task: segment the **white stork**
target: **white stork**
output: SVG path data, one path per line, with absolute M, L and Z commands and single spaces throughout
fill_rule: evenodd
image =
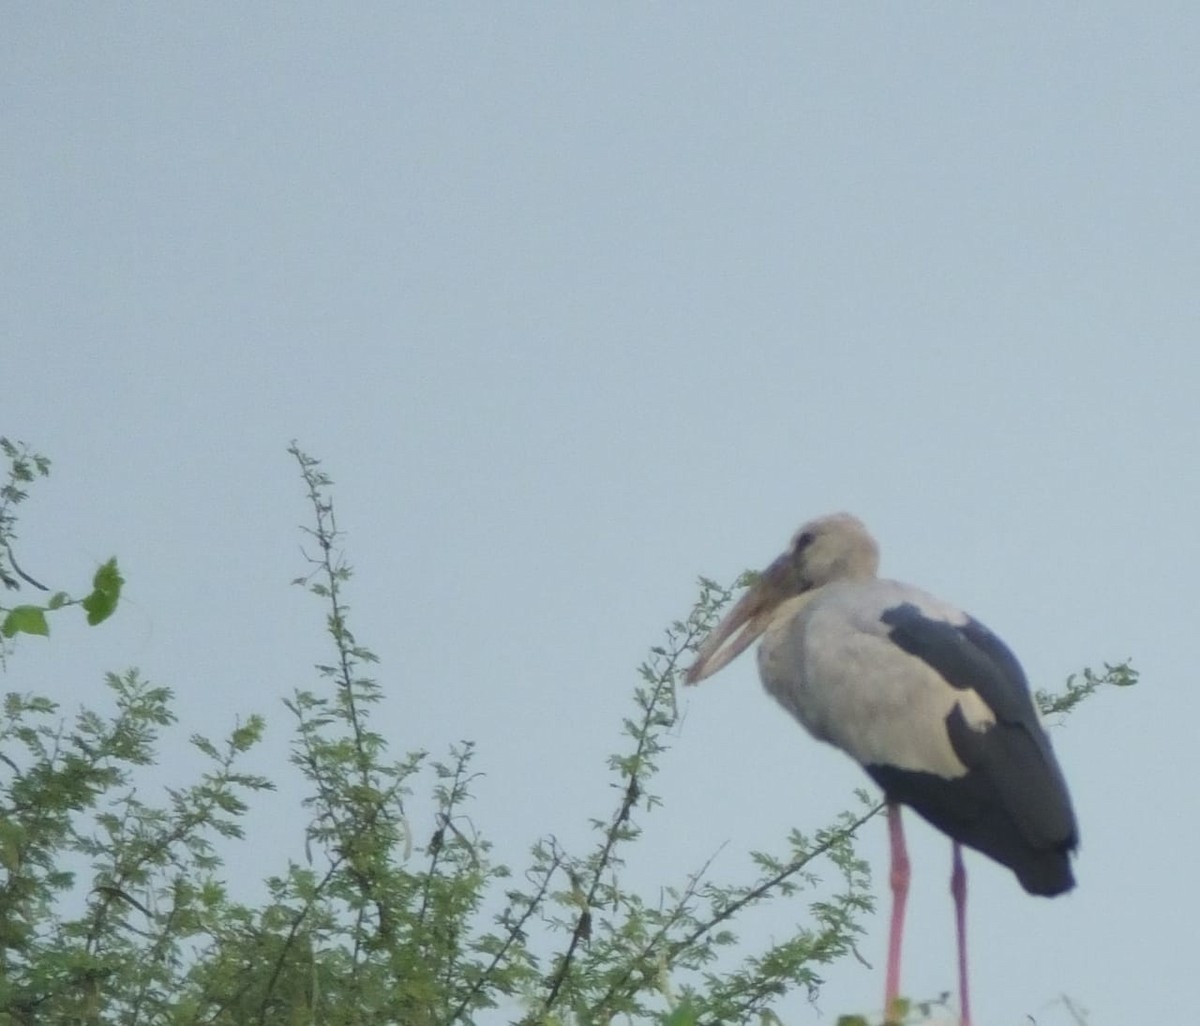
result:
M 861 521 L 845 512 L 809 521 L 705 640 L 685 678 L 692 685 L 721 669 L 762 635 L 757 659 L 764 686 L 814 737 L 837 746 L 859 762 L 882 789 L 887 799 L 893 902 L 885 992 L 885 1020 L 894 1014 L 899 988 L 900 949 L 910 870 L 898 806 L 905 803 L 953 840 L 952 890 L 956 914 L 961 1022 L 970 1026 L 965 924 L 966 884 L 960 845 L 967 844 L 1013 870 L 1026 892 L 1049 897 L 1074 886 L 1070 857 L 1078 842 L 1077 827 L 1065 781 L 1032 701 L 1024 673 L 1008 647 L 986 627 L 958 609 L 912 586 L 877 577 L 878 546 Z

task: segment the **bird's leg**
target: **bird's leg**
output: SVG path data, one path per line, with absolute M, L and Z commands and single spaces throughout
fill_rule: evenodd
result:
M 892 914 L 889 935 L 889 950 L 886 975 L 884 1021 L 892 1023 L 894 1014 L 898 1014 L 896 1003 L 899 996 L 899 983 L 902 937 L 910 875 L 910 865 L 906 847 L 899 804 L 888 803 L 887 810 L 890 844 L 890 883 L 893 896 Z
M 971 1026 L 967 957 L 966 913 L 967 882 L 960 844 L 954 841 L 953 848 L 953 866 L 951 882 L 951 890 L 955 904 L 959 985 L 961 1005 L 961 1026 Z

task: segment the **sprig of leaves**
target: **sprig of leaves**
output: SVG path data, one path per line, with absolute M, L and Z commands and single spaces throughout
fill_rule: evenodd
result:
M 0 437 L 0 452 L 8 461 L 6 481 L 0 488 L 0 581 L 8 590 L 19 590 L 23 582 L 42 591 L 51 590 L 20 568 L 11 545 L 16 539 L 16 509 L 28 496 L 27 486 L 39 477 L 49 476 L 50 459 L 35 452 L 26 444 Z M 99 567 L 93 575 L 91 592 L 81 599 L 74 599 L 65 591 L 55 591 L 44 604 L 26 603 L 10 607 L 0 606 L 0 637 L 11 639 L 21 633 L 39 636 L 49 636 L 49 624 L 46 614 L 73 605 L 83 606 L 88 624 L 94 626 L 106 621 L 116 609 L 124 582 L 114 557 Z

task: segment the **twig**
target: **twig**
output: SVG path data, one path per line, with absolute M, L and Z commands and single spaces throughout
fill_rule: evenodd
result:
M 693 617 L 681 643 L 676 644 L 671 652 L 665 653 L 666 665 L 656 677 L 648 700 L 644 703 L 642 719 L 636 731 L 637 743 L 625 777 L 625 787 L 621 802 L 606 831 L 604 841 L 593 867 L 581 910 L 566 950 L 550 982 L 547 994 L 542 1004 L 542 1012 L 548 1012 L 554 1004 L 567 977 L 580 944 L 590 937 L 592 923 L 591 911 L 604 874 L 609 866 L 622 833 L 641 794 L 640 777 L 653 729 L 658 719 L 658 707 L 664 696 L 671 693 L 676 667 L 681 654 L 694 646 L 695 642 L 707 632 L 707 624 L 696 623 Z
M 50 589 L 33 578 L 28 574 L 18 565 L 10 545 L 5 541 L 5 548 L 10 563 L 14 571 L 24 580 L 31 585 L 43 591 L 49 591 Z M 6 577 L 5 582 L 7 586 L 14 587 Z
M 524 912 L 510 927 L 508 934 L 500 948 L 466 994 L 461 999 L 446 1022 L 446 1026 L 456 1023 L 474 998 L 488 981 L 495 970 L 503 960 L 511 946 L 522 933 L 526 922 L 541 905 L 554 874 L 561 865 L 561 857 L 556 853 L 550 864 L 545 871 L 545 876 L 536 894 L 530 899 Z

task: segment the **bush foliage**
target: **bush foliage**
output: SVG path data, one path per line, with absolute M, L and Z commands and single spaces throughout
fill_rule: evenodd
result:
M 829 964 L 849 956 L 874 903 L 868 866 L 855 853 L 855 833 L 880 807 L 865 795 L 831 824 L 786 836 L 777 853 L 753 853 L 756 876 L 718 883 L 706 866 L 646 897 L 621 885 L 622 860 L 641 835 L 640 820 L 659 805 L 652 784 L 676 719 L 675 690 L 697 641 L 707 633 L 735 590 L 702 578 L 693 609 L 670 627 L 639 668 L 631 708 L 608 766 L 619 799 L 592 822 L 595 841 L 585 851 L 567 851 L 550 836 L 535 840 L 520 874 L 497 862 L 469 812 L 476 757 L 471 743 L 459 743 L 439 759 L 419 750 L 396 757 L 371 720 L 383 690 L 371 674 L 377 659 L 350 629 L 345 591 L 352 573 L 342 554 L 329 480 L 314 459 L 292 446 L 311 512 L 308 562 L 298 580 L 324 608 L 330 655 L 309 690 L 298 690 L 283 702 L 292 720 L 291 770 L 304 781 L 307 828 L 303 848 L 278 866 L 261 865 L 265 852 L 246 853 L 235 871 L 264 880 L 265 899 L 249 904 L 231 896 L 229 856 L 251 804 L 275 784 L 241 767 L 265 729 L 262 717 L 250 715 L 221 739 L 189 738 L 207 766 L 193 784 L 147 797 L 157 746 L 175 726 L 171 692 L 131 671 L 107 675 L 108 711 L 86 708 L 70 717 L 47 697 L 9 692 L 0 724 L 0 1026 L 44 1024 L 318 1024 L 431 1026 L 508 1021 L 527 1026 L 645 1022 L 673 1026 L 777 1020 L 772 1008 L 795 987 L 815 993 Z M 21 634 L 47 634 L 54 614 L 77 604 L 95 625 L 118 605 L 122 580 L 114 559 L 97 569 L 85 598 L 54 592 L 44 601 L 0 606 L 6 668 Z M 49 472 L 48 459 L 0 439 L 10 472 L 0 496 L 0 579 L 7 590 L 47 592 L 15 559 L 16 511 L 30 483 Z M 806 901 L 806 918 L 787 939 L 748 952 L 733 932 L 742 913 L 757 903 L 810 892 L 820 872 L 825 886 Z M 1133 671 L 1125 663 L 1072 678 L 1063 694 L 1038 696 L 1047 711 L 1066 712 L 1101 686 L 1133 684 Z M 407 811 L 417 788 L 434 799 L 418 822 Z

